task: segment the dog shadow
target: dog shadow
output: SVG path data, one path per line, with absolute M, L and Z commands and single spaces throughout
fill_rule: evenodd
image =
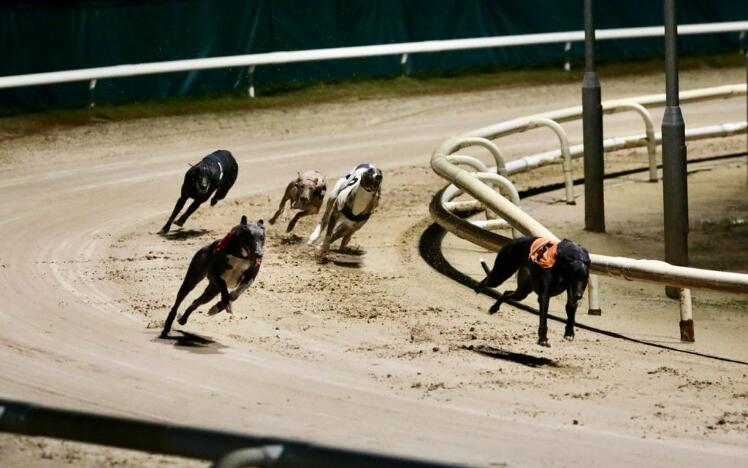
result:
M 535 356 L 527 354 L 517 353 L 501 349 L 486 345 L 479 345 L 477 346 L 469 345 L 467 346 L 462 346 L 463 349 L 485 356 L 506 361 L 517 363 L 526 366 L 535 368 L 544 367 L 560 367 L 556 361 L 548 358 Z
M 193 352 L 203 354 L 219 354 L 226 346 L 221 344 L 210 338 L 181 330 L 173 330 L 171 335 L 165 338 L 157 338 L 160 340 L 170 341 L 174 342 L 174 347 L 184 349 Z
M 301 243 L 304 239 L 304 238 L 295 234 L 291 233 L 291 234 L 281 237 L 279 241 L 281 245 L 296 245 Z
M 364 267 L 365 255 L 365 250 L 356 248 L 347 247 L 343 249 L 338 249 L 329 251 L 326 256 L 326 259 L 337 266 L 348 268 L 358 269 Z
M 211 231 L 207 229 L 176 229 L 178 230 L 171 231 L 167 233 L 158 233 L 163 237 L 170 240 L 186 240 L 202 236 L 211 233 Z

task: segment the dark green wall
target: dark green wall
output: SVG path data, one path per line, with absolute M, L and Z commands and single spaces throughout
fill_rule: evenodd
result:
M 582 29 L 581 0 L 154 0 L 148 1 L 95 0 L 71 2 L 32 1 L 4 3 L 0 7 L 0 76 L 112 65 L 278 51 L 575 30 Z M 117 102 L 169 96 L 197 95 L 247 89 L 247 69 L 237 68 L 99 80 L 93 96 L 97 102 Z M 564 61 L 563 44 L 411 55 L 409 73 L 445 73 L 494 66 L 539 65 Z M 321 80 L 395 75 L 401 72 L 399 56 L 257 67 L 254 81 L 260 93 L 267 89 Z M 0 106 L 7 108 L 33 108 L 53 106 L 80 106 L 89 102 L 88 82 L 2 90 L 0 94 Z M 662 24 L 661 0 L 597 0 L 596 28 L 636 27 Z M 748 0 L 680 0 L 679 23 L 722 22 L 748 19 Z M 602 41 L 597 48 L 601 59 L 627 59 L 662 55 L 662 39 Z M 681 52 L 687 54 L 737 51 L 740 45 L 737 33 L 681 38 Z M 576 43 L 571 52 L 573 59 L 582 57 L 583 47 Z

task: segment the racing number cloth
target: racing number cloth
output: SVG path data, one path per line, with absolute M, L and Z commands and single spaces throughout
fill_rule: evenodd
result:
M 557 253 L 558 242 L 545 238 L 539 237 L 531 245 L 529 256 L 529 260 L 536 264 L 542 268 L 550 268 L 555 264 Z

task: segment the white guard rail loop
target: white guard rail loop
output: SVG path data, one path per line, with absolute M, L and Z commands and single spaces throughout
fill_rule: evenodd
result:
M 484 173 L 470 173 L 457 167 L 450 160 L 450 155 L 466 146 L 525 131 L 542 125 L 550 127 L 557 134 L 562 149 L 524 157 L 504 163 L 501 172 L 508 176 L 549 164 L 563 162 L 568 201 L 569 197 L 568 181 L 571 170 L 571 159 L 584 153 L 582 144 L 569 147 L 567 135 L 559 123 L 582 118 L 582 106 L 578 106 L 515 119 L 472 131 L 463 136 L 447 138 L 432 154 L 431 163 L 433 171 L 452 183 L 433 199 L 431 212 L 436 222 L 453 234 L 490 250 L 498 250 L 507 239 L 481 228 L 496 228 L 508 225 L 526 235 L 559 239 L 551 231 L 485 183 L 494 183 L 496 175 L 490 168 Z M 633 281 L 641 281 L 681 288 L 681 336 L 684 341 L 693 341 L 693 327 L 690 289 L 704 289 L 748 295 L 748 274 L 717 271 L 671 265 L 661 261 L 608 256 L 592 253 L 590 270 L 596 274 Z M 644 119 L 646 130 L 644 135 L 609 138 L 604 141 L 605 152 L 646 145 L 649 154 L 650 180 L 657 179 L 655 145 L 661 141 L 661 134 L 655 133 L 651 117 L 644 106 L 662 106 L 665 102 L 664 93 L 602 103 L 604 113 L 608 114 L 633 109 Z M 746 95 L 746 84 L 741 84 L 687 91 L 680 94 L 682 103 Z M 734 122 L 686 130 L 686 140 L 731 136 L 745 132 L 748 127 L 747 122 Z M 502 220 L 471 222 L 454 215 L 454 211 L 480 209 L 493 210 Z M 596 275 L 591 275 L 589 286 L 590 314 L 599 314 L 598 283 Z M 451 202 L 462 193 L 470 194 L 476 201 Z M 434 209 L 435 204 L 440 204 L 443 209 Z

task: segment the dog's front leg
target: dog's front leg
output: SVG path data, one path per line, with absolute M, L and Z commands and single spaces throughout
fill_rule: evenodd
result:
M 338 220 L 339 214 L 336 212 L 331 215 L 329 220 L 327 226 L 322 242 L 317 251 L 318 258 L 323 259 L 324 255 L 328 252 L 332 239 L 333 234 Z
M 544 292 L 538 295 L 540 314 L 540 320 L 538 332 L 538 344 L 546 347 L 550 347 L 550 345 L 547 336 L 547 319 L 550 297 L 546 292 Z
M 178 199 L 174 208 L 168 220 L 159 233 L 166 234 L 170 229 L 171 225 L 178 214 L 184 206 L 188 198 L 187 196 L 182 195 Z
M 574 297 L 573 291 L 570 288 L 567 292 L 567 299 L 566 308 L 567 320 L 565 328 L 564 338 L 569 341 L 573 341 L 575 336 L 575 330 L 574 332 L 575 322 L 575 316 L 578 304 L 578 301 Z
M 219 275 L 214 272 L 210 272 L 208 276 L 210 281 L 218 287 L 221 295 L 221 301 L 211 307 L 211 308 L 208 312 L 209 315 L 213 315 L 224 309 L 231 315 L 233 313 L 231 305 L 231 297 L 226 282 Z
M 277 219 L 282 213 L 284 211 L 285 205 L 289 198 L 288 195 L 288 189 L 284 194 L 284 195 L 279 205 L 277 210 L 274 215 L 270 218 L 269 223 L 273 226 L 277 220 Z
M 182 227 L 187 220 L 199 207 L 203 202 L 195 199 L 188 208 L 182 216 L 174 223 L 181 227 Z
M 259 272 L 259 266 L 254 266 L 243 275 L 238 286 L 230 294 L 230 300 L 235 301 L 247 289 L 252 286 Z
M 293 230 L 296 224 L 302 217 L 318 213 L 317 210 L 308 209 L 303 211 L 298 211 L 292 219 L 286 228 L 286 232 L 289 233 Z

